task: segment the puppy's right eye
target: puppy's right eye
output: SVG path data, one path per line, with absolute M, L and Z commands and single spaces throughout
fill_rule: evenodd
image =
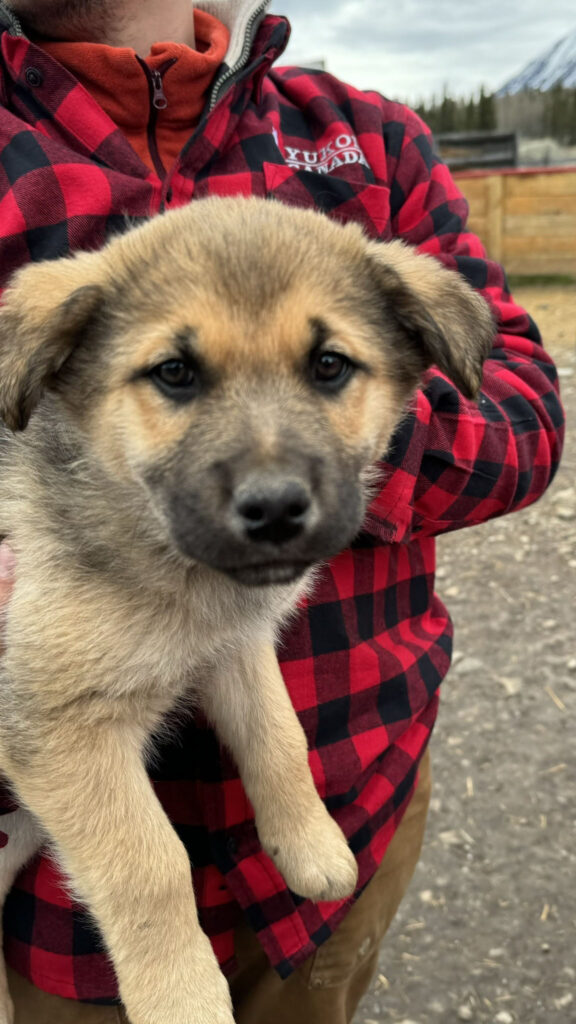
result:
M 336 392 L 341 390 L 355 372 L 355 364 L 345 355 L 336 351 L 317 351 L 312 354 L 310 361 L 310 368 L 313 385 L 318 389 L 325 391 Z
M 184 360 L 172 359 L 159 364 L 150 371 L 148 375 L 157 388 L 165 395 L 175 401 L 182 402 L 190 401 L 198 395 L 200 388 L 199 376 L 194 366 Z

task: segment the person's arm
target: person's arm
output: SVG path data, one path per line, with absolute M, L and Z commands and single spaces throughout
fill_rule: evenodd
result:
M 484 521 L 533 502 L 543 493 L 555 473 L 562 447 L 564 417 L 558 394 L 557 374 L 550 356 L 543 350 L 538 329 L 527 313 L 515 304 L 508 293 L 504 270 L 488 259 L 478 238 L 466 230 L 467 205 L 446 167 L 434 155 L 431 134 L 417 115 L 404 113 L 406 132 L 402 149 L 392 168 L 393 229 L 396 235 L 460 273 L 489 300 L 499 325 L 491 356 L 485 364 L 482 390 L 478 403 L 465 399 L 445 376 L 433 369 L 427 373 L 424 387 L 417 395 L 413 411 L 398 432 L 382 465 L 381 488 L 371 505 L 366 529 L 386 541 L 407 541 L 414 533 L 433 535 Z

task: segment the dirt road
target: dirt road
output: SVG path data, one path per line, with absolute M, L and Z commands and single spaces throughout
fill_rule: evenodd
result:
M 540 502 L 521 513 L 443 538 L 439 544 L 438 590 L 446 600 L 456 626 L 454 666 L 443 687 L 444 701 L 431 749 L 435 781 L 426 847 L 408 896 L 382 950 L 379 977 L 356 1017 L 357 1024 L 450 1024 L 465 1021 L 492 1024 L 576 1024 L 576 289 L 518 289 L 515 295 L 536 319 L 561 371 L 569 434 L 563 464 L 552 488 Z

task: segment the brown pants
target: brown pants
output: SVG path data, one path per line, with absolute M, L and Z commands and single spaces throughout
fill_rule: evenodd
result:
M 332 937 L 307 961 L 283 982 L 270 966 L 255 936 L 246 925 L 236 931 L 235 941 L 238 969 L 230 980 L 237 1024 L 293 1024 L 296 1020 L 310 1024 L 350 1024 L 357 1006 L 368 987 L 377 965 L 379 945 L 391 922 L 409 883 L 419 858 L 424 833 L 431 786 L 429 756 L 427 751 L 422 763 L 419 785 L 379 869 L 367 888 Z M 41 992 L 14 972 L 9 970 L 10 987 L 16 1010 L 15 1024 L 128 1024 L 122 1008 L 82 1004 Z

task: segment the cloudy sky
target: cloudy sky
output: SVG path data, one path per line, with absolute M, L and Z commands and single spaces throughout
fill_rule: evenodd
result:
M 292 39 L 285 62 L 302 62 L 324 58 L 331 73 L 362 88 L 374 88 L 390 96 L 413 102 L 441 92 L 445 84 L 453 94 L 468 94 L 483 84 L 490 90 L 496 89 L 527 63 L 563 36 L 576 30 L 576 5 L 573 0 L 273 0 L 272 11 L 288 15 L 293 27 Z

